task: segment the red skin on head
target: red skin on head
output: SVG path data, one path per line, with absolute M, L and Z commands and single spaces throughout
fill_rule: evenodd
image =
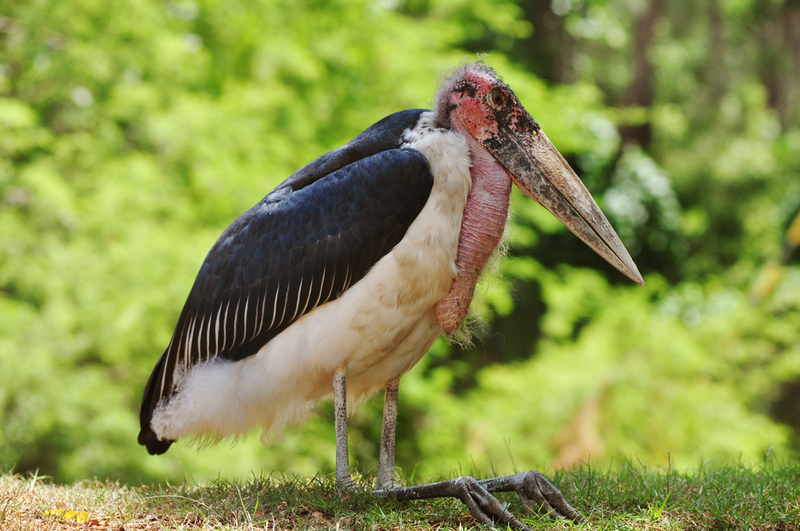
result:
M 464 127 L 460 132 L 468 131 L 470 135 L 482 143 L 502 137 L 501 123 L 515 135 L 536 135 L 540 129 L 538 125 L 521 104 L 511 89 L 496 77 L 486 72 L 472 70 L 467 72 L 461 80 L 455 84 L 448 98 L 449 119 L 452 126 L 456 130 L 456 121 L 460 120 Z
M 467 132 L 474 138 L 481 142 L 498 134 L 498 124 L 492 108 L 486 103 L 485 99 L 491 91 L 496 89 L 498 80 L 482 73 L 470 72 L 450 95 L 450 102 L 453 108 L 450 114 L 452 127 L 463 134 Z

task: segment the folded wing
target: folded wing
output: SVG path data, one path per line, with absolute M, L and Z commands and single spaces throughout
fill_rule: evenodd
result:
M 304 181 L 291 178 L 235 221 L 227 228 L 206 257 L 180 316 L 170 344 L 160 358 L 148 382 L 142 403 L 139 442 L 147 446 L 150 453 L 164 453 L 172 442 L 159 440 L 149 425 L 153 412 L 159 403 L 176 392 L 176 376 L 197 364 L 220 358 L 235 361 L 251 356 L 303 315 L 341 295 L 366 275 L 370 268 L 400 241 L 427 201 L 433 182 L 428 162 L 420 152 L 409 149 L 388 149 L 350 163 L 324 176 L 314 175 Z

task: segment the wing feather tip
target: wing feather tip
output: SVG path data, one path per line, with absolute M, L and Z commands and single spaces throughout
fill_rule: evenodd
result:
M 164 440 L 158 439 L 157 435 L 151 430 L 142 430 L 138 437 L 138 443 L 141 445 L 146 447 L 150 455 L 159 455 L 164 454 L 175 441 L 171 440 Z

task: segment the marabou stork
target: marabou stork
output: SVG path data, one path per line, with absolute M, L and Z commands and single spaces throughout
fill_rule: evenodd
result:
M 175 440 L 190 434 L 216 438 L 245 433 L 257 425 L 268 435 L 281 434 L 286 425 L 304 421 L 315 402 L 334 396 L 337 486 L 350 486 L 346 423 L 348 406 L 384 386 L 386 391 L 377 484 L 379 492 L 401 500 L 448 496 L 461 498 L 476 518 L 485 523 L 498 521 L 520 529 L 526 528 L 488 492 L 516 490 L 526 510 L 551 510 L 576 520 L 580 516 L 537 471 L 478 482 L 468 477 L 424 486 L 400 488 L 394 485 L 394 451 L 398 380 L 415 365 L 441 334 L 451 335 L 465 319 L 480 272 L 501 239 L 507 219 L 512 182 L 548 210 L 608 262 L 637 283 L 644 283 L 628 252 L 581 181 L 508 86 L 482 62 L 458 67 L 437 91 L 434 110 L 404 110 L 382 119 L 346 144 L 299 169 L 225 230 L 205 259 L 183 309 L 171 341 L 150 376 L 143 396 L 139 441 L 152 454 L 163 454 Z

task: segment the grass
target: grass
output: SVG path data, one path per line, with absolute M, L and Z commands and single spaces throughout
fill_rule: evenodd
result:
M 116 483 L 84 481 L 65 487 L 35 475 L 1 475 L 0 480 L 0 530 L 107 530 L 122 531 L 171 529 L 296 530 L 388 530 L 403 531 L 481 528 L 457 500 L 442 500 L 401 503 L 372 496 L 368 486 L 372 478 L 357 478 L 361 487 L 343 497 L 337 495 L 332 477 L 294 478 L 255 475 L 245 481 L 216 480 L 201 486 L 154 485 L 134 488 Z M 533 529 L 664 530 L 749 530 L 800 531 L 800 461 L 771 458 L 754 468 L 735 462 L 703 464 L 692 470 L 652 469 L 641 463 L 626 462 L 602 470 L 587 464 L 573 471 L 557 472 L 551 479 L 588 521 L 580 526 L 543 517 L 522 520 Z M 500 495 L 519 514 L 519 504 L 513 495 Z

